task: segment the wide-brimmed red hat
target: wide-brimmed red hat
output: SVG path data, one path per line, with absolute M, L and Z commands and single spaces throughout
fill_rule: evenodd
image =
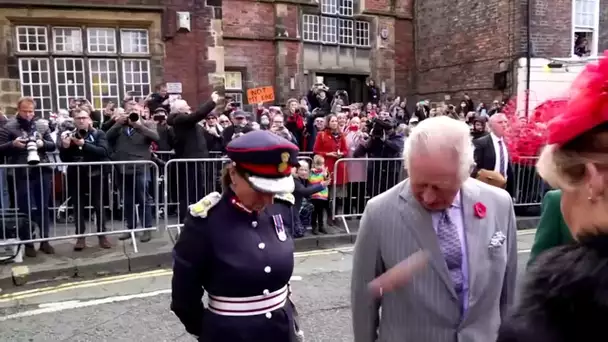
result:
M 563 145 L 580 135 L 605 122 L 608 122 L 608 49 L 598 62 L 588 64 L 571 85 L 570 92 L 568 95 L 569 101 L 564 111 L 555 117 L 549 122 L 548 129 L 548 143 L 551 144 Z

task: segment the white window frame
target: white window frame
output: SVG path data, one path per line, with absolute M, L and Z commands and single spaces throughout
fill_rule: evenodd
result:
M 87 43 L 86 49 L 87 53 L 91 54 L 102 55 L 107 55 L 109 54 L 114 55 L 118 53 L 118 42 L 116 38 L 116 28 L 100 27 L 86 27 L 87 35 L 87 39 L 86 43 Z M 91 40 L 92 35 L 91 34 L 93 30 L 98 30 L 111 31 L 114 38 L 114 45 L 102 45 L 107 47 L 112 46 L 114 50 L 102 51 L 91 51 Z M 98 46 L 102 46 L 99 43 Z
M 81 54 L 84 52 L 82 32 L 82 28 L 78 27 L 51 26 L 52 36 L 52 49 L 53 53 L 60 54 Z M 78 37 L 79 43 L 74 47 L 78 48 L 76 50 L 66 51 L 57 50 L 57 41 L 58 35 L 56 30 L 73 30 L 78 33 Z M 65 41 L 61 44 L 65 47 Z M 67 36 L 62 35 L 63 38 Z
M 304 41 L 314 42 L 318 42 L 320 39 L 320 18 L 318 15 L 304 14 L 302 17 L 302 36 Z
M 334 17 L 330 17 L 322 16 L 321 19 L 321 23 L 320 27 L 321 27 L 320 41 L 323 43 L 335 44 L 338 43 L 338 18 Z
M 321 2 L 321 12 L 322 14 L 335 15 L 339 14 L 339 12 L 340 0 L 320 0 Z
M 45 114 L 49 114 L 52 110 L 53 98 L 51 76 L 52 69 L 50 59 L 45 57 L 23 57 L 18 60 L 21 94 L 26 95 L 25 88 L 29 88 L 32 89 L 37 87 L 41 95 L 39 96 L 33 96 L 33 91 L 27 95 L 33 98 L 36 102 L 35 112 L 40 116 L 44 117 Z M 46 74 L 47 82 L 31 83 L 31 69 L 26 72 L 30 74 L 30 82 L 26 83 L 24 81 L 25 72 L 23 68 L 23 62 L 27 62 L 31 67 L 31 61 L 36 60 L 40 65 L 40 61 L 44 61 L 47 67 Z M 46 87 L 48 92 L 49 96 L 44 96 L 43 87 Z M 50 107 L 46 108 L 44 104 L 46 98 Z M 41 74 L 38 70 L 39 75 Z
M 230 96 L 233 98 L 233 102 L 235 102 L 240 103 L 241 107 L 241 109 L 244 104 L 243 99 L 243 93 L 241 92 L 227 92 L 226 91 L 225 96 Z
M 354 26 L 354 45 L 360 47 L 370 47 L 371 43 L 370 41 L 371 37 L 370 28 L 370 23 L 366 21 L 355 21 Z
M 121 101 L 120 96 L 120 83 L 119 64 L 119 60 L 114 58 L 90 58 L 88 61 L 89 81 L 91 98 L 89 99 L 95 108 L 103 108 L 108 101 L 113 101 L 118 107 Z M 103 73 L 99 70 L 93 71 L 92 62 L 100 62 L 104 61 L 109 65 L 111 61 L 114 62 L 115 66 L 114 72 L 107 71 Z M 103 74 L 106 75 L 108 81 L 105 83 L 94 83 L 94 76 Z M 104 95 L 103 92 L 96 92 L 95 89 L 96 86 L 102 87 L 106 83 L 108 87 L 108 95 Z M 111 83 L 111 75 L 115 75 L 116 83 Z M 117 90 L 115 95 L 111 90 L 113 86 Z M 96 106 L 96 100 L 99 99 L 99 106 Z
M 591 33 L 592 37 L 591 41 L 589 43 L 589 47 L 591 52 L 589 57 L 596 57 L 598 53 L 599 37 L 600 4 L 600 0 L 572 0 L 572 41 L 570 45 L 571 56 L 579 58 L 574 53 L 575 36 L 577 32 L 586 32 Z M 593 21 L 592 25 L 586 25 L 582 26 L 577 24 L 577 4 L 582 2 L 593 2 L 592 6 L 593 8 L 593 13 L 590 14 L 593 16 Z
M 133 96 L 136 101 L 147 97 L 151 91 L 150 82 L 151 73 L 150 68 L 150 60 L 146 59 L 126 58 L 121 60 L 123 92 L 126 95 L 128 91 L 128 86 L 133 86 L 140 87 L 145 89 L 147 85 L 147 91 L 142 91 L 137 93 Z M 126 78 L 127 71 L 125 65 L 129 62 L 134 62 L 143 63 L 143 65 L 146 65 L 148 76 L 148 82 L 146 83 L 141 82 L 139 83 L 132 82 L 128 83 L 126 82 L 127 76 Z M 143 74 L 140 70 L 140 74 L 144 75 Z
M 66 97 L 87 97 L 98 110 L 109 100 L 120 103 L 127 90 L 133 88 L 138 92 L 142 92 L 141 96 L 146 96 L 151 90 L 153 74 L 151 68 L 149 32 L 144 29 L 140 30 L 148 32 L 146 41 L 138 38 L 139 42 L 148 44 L 147 49 L 148 53 L 144 53 L 145 48 L 138 52 L 125 54 L 120 51 L 122 47 L 119 28 L 93 26 L 85 27 L 78 25 L 69 26 L 65 25 L 56 26 L 48 25 L 18 25 L 14 27 L 15 42 L 12 52 L 17 58 L 22 94 L 31 96 L 36 100 L 37 106 L 36 111 L 37 115 L 47 116 L 50 111 L 65 108 Z M 80 30 L 81 46 L 84 51 L 55 51 L 55 41 L 58 34 L 57 29 L 67 29 Z M 59 84 L 57 76 L 65 72 L 58 69 L 57 65 L 67 59 L 74 59 L 84 62 L 83 71 L 75 74 L 71 71 L 66 74 L 75 76 L 66 78 L 65 84 Z M 101 51 L 91 52 L 90 37 L 99 29 L 112 34 L 112 38 L 108 38 L 109 46 Z M 125 62 L 135 60 L 142 62 L 140 83 L 131 81 L 127 83 Z M 93 72 L 92 63 L 102 60 L 111 61 L 115 67 L 113 71 Z M 33 72 L 41 79 L 32 84 L 32 73 L 28 69 L 34 59 L 48 69 L 43 72 Z M 33 41 L 43 46 L 47 50 L 33 51 L 29 50 L 29 39 L 24 37 L 35 37 Z M 59 91 L 64 85 L 73 90 L 69 95 L 60 95 Z M 20 36 L 24 41 L 24 49 L 18 44 Z M 32 28 L 36 34 L 27 35 Z M 77 46 L 76 42 L 71 42 L 72 48 Z M 68 83 L 70 79 L 78 84 Z M 124 30 L 134 30 L 125 27 Z M 97 83 L 93 83 L 94 76 Z
M 224 73 L 225 89 L 228 91 L 237 91 L 242 92 L 243 90 L 243 76 L 241 72 L 237 71 L 225 71 Z M 232 78 L 233 75 L 237 85 L 233 86 L 228 82 L 229 78 Z
M 354 13 L 354 0 L 337 0 L 339 1 L 338 6 L 338 11 L 341 16 L 353 17 Z
M 57 108 L 68 108 L 70 98 L 78 98 L 87 97 L 86 90 L 87 86 L 85 58 L 63 57 L 59 57 L 54 59 L 53 64 L 53 70 L 55 78 L 56 100 Z M 59 63 L 66 63 L 68 60 L 75 64 L 79 60 L 82 66 L 82 70 L 79 72 L 71 71 L 73 72 L 59 71 L 58 67 Z M 71 83 L 64 83 L 60 84 L 59 79 L 59 73 L 61 72 L 67 75 L 71 73 L 75 79 L 77 74 L 81 74 L 83 82 L 79 84 L 75 82 Z M 69 90 L 66 95 L 60 95 L 60 87 L 71 88 L 74 92 L 74 94 L 69 94 Z M 79 88 L 83 89 L 81 94 Z
M 48 53 L 50 50 L 50 46 L 51 42 L 49 42 L 48 29 L 46 26 L 26 25 L 16 26 L 15 32 L 17 52 L 20 53 L 35 54 Z M 29 50 L 29 40 L 30 36 L 27 32 L 28 29 L 36 29 L 36 37 L 42 37 L 38 33 L 38 29 L 41 29 L 42 27 L 44 34 L 44 43 L 46 47 L 44 50 Z M 20 29 L 26 29 L 26 35 L 23 37 L 27 37 L 26 41 L 27 49 L 23 51 L 21 48 L 20 39 L 18 39 L 24 35 L 20 35 Z M 38 47 L 39 43 L 36 41 Z
M 149 34 L 148 30 L 142 29 L 120 29 L 120 35 L 121 45 L 120 50 L 122 54 L 127 55 L 145 55 L 149 54 L 150 50 L 150 45 Z M 125 47 L 126 37 L 122 34 L 131 34 L 134 33 L 145 33 L 145 51 L 139 52 L 125 51 Z
M 349 19 L 338 19 L 338 39 L 340 45 L 347 45 L 351 46 L 354 45 L 354 32 L 355 34 L 354 25 L 354 21 Z

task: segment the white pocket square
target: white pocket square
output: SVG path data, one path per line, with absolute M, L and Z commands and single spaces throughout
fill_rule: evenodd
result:
M 506 236 L 500 231 L 498 231 L 494 233 L 494 234 L 491 238 L 489 246 L 489 248 L 497 248 L 503 245 L 506 239 Z

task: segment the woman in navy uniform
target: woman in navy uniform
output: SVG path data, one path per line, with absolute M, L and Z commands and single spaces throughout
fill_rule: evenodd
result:
M 287 233 L 292 227 L 291 204 L 283 200 L 274 202 L 275 195 L 291 193 L 295 187 L 290 172 L 292 167 L 297 166 L 298 147 L 286 140 L 267 131 L 253 131 L 231 141 L 226 148 L 228 158 L 232 161 L 224 168 L 222 176 L 223 194 L 212 193 L 191 206 L 173 253 L 174 258 L 171 309 L 179 318 L 188 332 L 198 337 L 198 341 L 213 342 L 288 342 L 295 338 L 293 308 L 288 300 L 289 290 L 288 284 L 294 268 L 294 244 Z M 208 292 L 209 301 L 206 309 L 202 301 L 204 291 Z

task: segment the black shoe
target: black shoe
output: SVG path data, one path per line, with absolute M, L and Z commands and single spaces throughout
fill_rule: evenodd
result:
M 319 235 L 319 228 L 315 226 L 312 226 L 312 234 L 315 235 Z
M 140 242 L 143 243 L 149 242 L 152 238 L 151 233 L 150 231 L 144 231 L 140 237 Z
M 325 227 L 320 227 L 318 230 L 319 233 L 324 234 L 328 234 L 327 229 L 326 231 Z

